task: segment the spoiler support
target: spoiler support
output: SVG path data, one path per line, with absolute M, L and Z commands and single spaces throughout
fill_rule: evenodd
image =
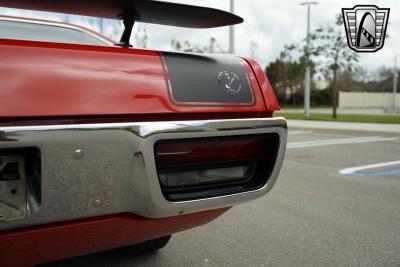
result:
M 133 27 L 135 23 L 137 15 L 137 12 L 134 10 L 123 13 L 124 14 L 120 15 L 124 26 L 124 30 L 121 36 L 120 40 L 116 45 L 125 48 L 133 47 L 130 43 L 130 39 L 132 32 Z

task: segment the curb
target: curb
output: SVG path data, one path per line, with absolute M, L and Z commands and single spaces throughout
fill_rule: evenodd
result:
M 323 129 L 340 130 L 364 131 L 374 132 L 378 132 L 393 133 L 400 134 L 400 124 L 373 123 L 364 123 L 342 122 L 320 121 L 298 120 L 287 120 L 288 123 L 288 127 L 303 128 Z

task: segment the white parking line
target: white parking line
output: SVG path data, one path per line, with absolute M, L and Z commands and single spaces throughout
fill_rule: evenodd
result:
M 360 172 L 363 170 L 392 166 L 396 165 L 400 165 L 400 160 L 398 161 L 393 161 L 380 163 L 361 166 L 352 167 L 343 169 L 339 171 L 340 174 L 354 176 L 388 176 L 393 175 L 400 174 L 400 169 L 393 169 L 375 172 Z
M 400 159 L 399 161 L 395 161 L 379 163 L 375 164 L 366 165 L 353 167 L 343 169 L 339 171 L 339 173 L 344 174 L 351 174 L 358 171 L 364 170 L 377 168 L 390 166 L 399 165 L 400 165 Z
M 291 135 L 296 135 L 305 134 L 309 134 L 313 132 L 309 131 L 304 131 L 301 130 L 297 131 L 288 131 L 288 134 Z
M 388 138 L 380 136 L 373 136 L 371 137 L 361 137 L 349 138 L 333 139 L 317 140 L 313 141 L 291 142 L 287 143 L 287 148 L 301 148 L 312 147 L 325 146 L 343 144 L 363 143 L 372 142 L 389 141 L 399 139 L 396 137 L 390 137 Z

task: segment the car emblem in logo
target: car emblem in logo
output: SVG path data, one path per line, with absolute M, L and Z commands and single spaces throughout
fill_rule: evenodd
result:
M 342 8 L 342 13 L 347 36 L 348 46 L 356 52 L 375 52 L 383 48 L 390 8 L 379 8 L 374 5 L 357 5 L 352 8 Z
M 224 91 L 228 94 L 234 95 L 241 91 L 242 87 L 242 85 L 241 81 L 238 76 L 238 75 L 230 71 L 221 71 L 218 76 L 218 80 L 219 84 L 223 87 Z

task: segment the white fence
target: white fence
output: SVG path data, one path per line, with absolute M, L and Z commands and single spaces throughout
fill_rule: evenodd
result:
M 359 92 L 339 92 L 339 107 L 342 108 L 389 108 L 394 107 L 394 104 L 396 104 L 396 107 L 400 107 L 400 93 L 397 93 L 395 100 L 393 94 L 394 93 L 381 93 Z

